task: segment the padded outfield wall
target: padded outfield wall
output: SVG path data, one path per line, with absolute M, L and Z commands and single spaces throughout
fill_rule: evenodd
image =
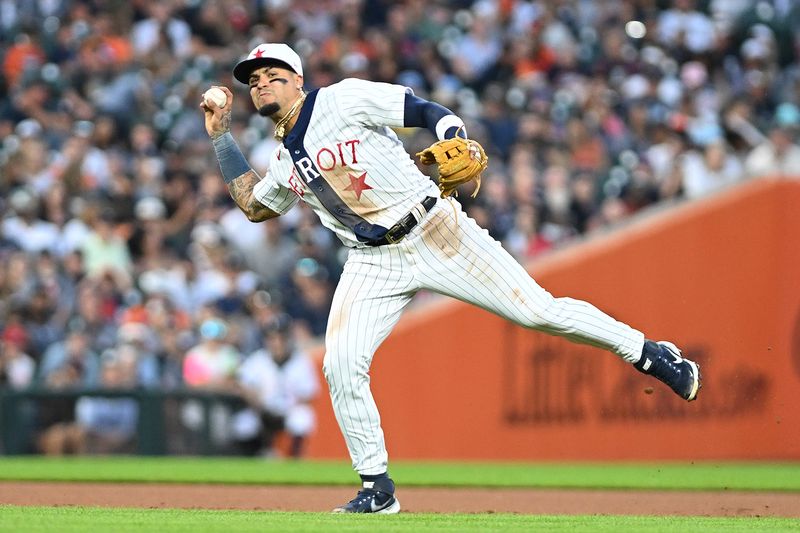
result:
M 665 460 L 800 459 L 800 180 L 761 180 L 750 182 L 709 199 L 689 203 L 635 220 L 629 227 L 552 254 L 531 264 L 529 270 L 554 295 L 585 299 L 656 340 L 670 339 L 701 364 L 705 383 L 697 401 L 687 404 L 652 379 L 640 374 L 609 353 L 513 326 L 482 310 L 449 299 L 407 314 L 376 354 L 371 373 L 391 459 L 604 460 Z M 347 457 L 327 396 L 316 402 L 321 425 L 308 446 L 313 457 Z

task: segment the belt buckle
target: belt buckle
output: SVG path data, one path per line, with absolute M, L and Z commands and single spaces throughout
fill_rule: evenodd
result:
M 404 227 L 402 224 L 398 224 L 389 229 L 389 230 L 384 237 L 389 244 L 395 244 L 403 240 L 406 235 L 404 231 Z M 399 233 L 399 236 L 395 237 L 393 233 Z

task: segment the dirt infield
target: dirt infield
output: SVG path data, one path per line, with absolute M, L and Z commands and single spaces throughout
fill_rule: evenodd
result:
M 406 487 L 397 492 L 405 512 L 480 513 L 505 512 L 528 514 L 678 515 L 689 516 L 800 517 L 800 493 L 741 492 L 737 491 L 706 492 L 595 490 L 485 489 L 451 489 Z M 353 488 L 344 487 L 270 486 L 167 484 L 0 482 L 0 504 L 61 506 L 65 505 L 121 507 L 309 511 L 324 512 L 354 496 Z

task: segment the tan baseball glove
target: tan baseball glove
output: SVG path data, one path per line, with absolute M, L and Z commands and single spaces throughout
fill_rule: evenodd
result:
M 438 184 L 442 199 L 453 194 L 460 185 L 472 181 L 476 181 L 476 187 L 471 196 L 475 198 L 480 188 L 481 174 L 488 164 L 488 159 L 482 146 L 476 141 L 456 136 L 452 138 L 438 141 L 416 155 L 424 165 L 438 164 L 439 177 Z

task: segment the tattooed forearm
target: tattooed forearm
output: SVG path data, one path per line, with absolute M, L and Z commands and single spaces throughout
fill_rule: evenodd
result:
M 211 139 L 213 140 L 230 131 L 231 125 L 232 112 L 228 112 L 223 114 L 220 120 L 220 124 L 221 128 L 211 133 Z
M 267 208 L 256 199 L 253 193 L 253 188 L 260 179 L 254 170 L 250 170 L 228 183 L 228 188 L 231 196 L 250 221 L 257 222 L 278 216 L 279 214 Z

